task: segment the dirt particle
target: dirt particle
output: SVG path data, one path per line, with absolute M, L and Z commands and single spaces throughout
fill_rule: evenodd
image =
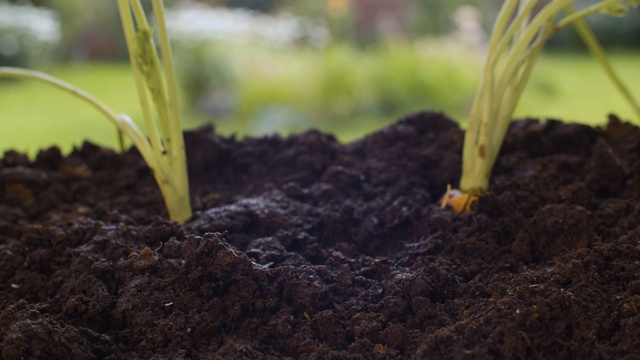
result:
M 131 258 L 133 269 L 140 270 L 145 269 L 155 264 L 158 259 L 154 252 L 149 247 L 145 246 L 139 253 L 134 253 L 130 255 L 130 260 Z
M 374 352 L 379 356 L 385 356 L 389 353 L 389 349 L 387 346 L 380 344 L 376 344 L 374 347 Z

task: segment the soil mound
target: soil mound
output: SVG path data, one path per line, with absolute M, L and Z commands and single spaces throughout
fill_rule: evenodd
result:
M 285 138 L 272 136 L 239 140 L 217 136 L 209 127 L 186 134 L 194 218 L 182 227 L 165 219 L 161 196 L 148 169 L 134 150 L 121 154 L 87 143 L 65 158 L 56 147 L 40 152 L 34 161 L 17 152 L 6 152 L 0 163 L 0 347 L 3 359 L 205 359 L 372 359 L 551 358 L 560 359 L 623 358 L 640 354 L 640 182 L 640 129 L 612 117 L 605 128 L 526 120 L 512 124 L 493 174 L 492 187 L 471 214 L 452 214 L 435 204 L 448 184 L 458 184 L 463 132 L 441 113 L 422 112 L 411 115 L 359 141 L 341 145 L 333 136 L 313 131 Z

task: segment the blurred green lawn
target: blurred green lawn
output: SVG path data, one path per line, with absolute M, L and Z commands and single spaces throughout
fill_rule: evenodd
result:
M 87 104 L 74 98 L 70 95 L 38 82 L 28 81 L 3 81 L 0 85 L 0 119 L 3 130 L 0 134 L 0 146 L 3 150 L 12 149 L 33 154 L 39 149 L 59 144 L 66 152 L 86 139 L 102 144 L 113 146 L 117 143 L 116 128 L 105 118 Z M 67 65 L 58 69 L 47 70 L 47 72 L 92 94 L 119 113 L 127 113 L 135 119 L 141 119 L 141 112 L 138 107 L 136 92 L 127 65 L 101 64 L 84 64 L 82 65 Z
M 11 148 L 34 155 L 39 149 L 54 145 L 60 145 L 65 152 L 86 139 L 105 145 L 113 146 L 117 144 L 116 130 L 110 123 L 86 104 L 40 83 L 6 81 L 0 83 L 0 120 L 2 127 L 0 134 L 0 152 Z M 553 118 L 595 125 L 605 124 L 607 113 L 612 112 L 638 123 L 640 119 L 635 119 L 632 111 L 616 92 L 594 60 L 584 54 L 551 53 L 544 56 L 536 67 L 530 83 L 516 112 L 516 118 L 525 116 Z M 66 65 L 52 69 L 48 72 L 91 93 L 118 112 L 125 112 L 138 122 L 142 117 L 131 75 L 126 64 L 93 63 L 78 65 Z M 616 53 L 611 55 L 614 66 L 623 76 L 636 95 L 640 97 L 640 53 Z M 357 115 L 333 129 L 340 139 L 347 140 L 360 136 L 396 119 L 371 119 Z M 429 105 L 460 118 L 467 109 L 453 108 L 447 103 Z M 227 120 L 219 126 L 225 133 L 235 132 L 248 133 L 247 129 L 237 128 L 232 121 Z M 185 113 L 185 128 L 193 128 L 205 120 Z M 441 89 L 450 88 L 447 76 L 441 76 Z M 293 86 L 294 81 L 288 80 L 283 84 Z M 332 131 L 325 125 L 321 125 L 323 131 Z M 433 67 L 429 71 L 438 72 L 438 67 Z M 448 93 L 457 89 L 448 89 Z M 409 107 L 406 112 L 414 110 Z
M 537 65 L 515 113 L 515 117 L 523 117 L 527 116 L 553 118 L 569 122 L 577 122 L 592 125 L 601 125 L 606 124 L 607 114 L 614 113 L 624 119 L 640 125 L 640 122 L 628 103 L 624 101 L 605 74 L 592 58 L 584 54 L 576 53 L 552 53 L 544 55 Z M 613 67 L 636 97 L 640 102 L 640 52 L 615 52 L 609 55 Z

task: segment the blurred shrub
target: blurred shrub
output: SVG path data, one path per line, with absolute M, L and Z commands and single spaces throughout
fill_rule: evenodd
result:
M 59 53 L 64 59 L 85 60 L 83 59 L 98 60 L 126 59 L 127 55 L 117 7 L 115 1 L 93 0 L 42 0 L 59 13 L 63 23 L 63 40 Z
M 58 28 L 55 33 L 59 38 L 56 43 L 55 56 L 64 60 L 69 59 L 126 59 L 126 52 L 117 8 L 115 1 L 93 0 L 33 0 L 29 1 L 17 0 L 13 0 L 9 2 L 20 3 L 32 3 L 38 10 L 47 11 L 54 10 L 58 21 Z M 33 20 L 24 23 L 30 26 L 39 26 L 40 21 Z M 150 3 L 144 1 L 145 5 Z
M 317 69 L 309 53 L 297 49 L 277 50 L 267 47 L 254 46 L 250 49 L 236 49 L 232 52 L 234 68 L 236 72 L 238 81 L 237 95 L 237 105 L 234 112 L 230 114 L 227 118 L 234 123 L 244 124 L 249 133 L 272 132 L 277 130 L 285 132 L 293 131 L 311 126 L 312 115 L 311 111 L 319 101 L 317 94 L 318 83 L 319 79 Z M 276 115 L 282 115 L 287 117 L 277 120 L 275 119 Z
M 462 46 L 451 43 L 444 43 L 433 40 L 417 44 L 396 42 L 377 47 L 372 54 L 373 64 L 368 76 L 374 99 L 373 103 L 377 116 L 400 116 L 406 112 L 426 108 L 446 111 L 452 116 L 460 118 L 466 116 L 466 110 L 471 101 L 477 81 L 478 66 L 481 56 Z
M 32 67 L 45 58 L 59 42 L 61 38 L 60 22 L 56 13 L 49 9 L 35 7 L 27 5 L 13 5 L 0 3 L 0 65 L 7 66 Z
M 431 83 L 433 72 L 428 63 L 408 44 L 389 44 L 376 48 L 373 52 L 374 63 L 369 77 L 375 98 L 374 105 L 378 113 L 382 115 L 398 114 L 403 111 L 409 111 L 418 106 L 423 107 L 429 106 L 429 89 L 437 85 Z
M 358 111 L 366 110 L 366 102 L 371 96 L 368 92 L 366 75 L 369 75 L 364 55 L 353 48 L 342 44 L 332 46 L 318 53 L 318 78 L 315 89 L 317 106 L 315 110 L 328 121 L 332 118 L 349 116 Z
M 457 8 L 464 5 L 470 5 L 479 9 L 483 15 L 482 20 L 485 30 L 491 29 L 492 23 L 503 1 L 501 0 L 414 0 L 413 11 L 410 18 L 410 26 L 413 37 L 421 37 L 427 35 L 433 36 L 446 34 L 454 30 L 454 25 L 452 15 Z
M 293 48 L 276 50 L 262 46 L 224 47 L 228 50 L 224 53 L 235 72 L 236 98 L 234 110 L 224 116 L 215 118 L 221 129 L 230 128 L 225 120 L 233 122 L 233 128 L 246 127 L 241 133 L 253 134 L 266 131 L 292 132 L 312 126 L 329 130 L 337 130 L 343 127 L 354 127 L 349 122 L 365 120 L 380 125 L 391 122 L 409 112 L 421 109 L 432 109 L 444 111 L 461 121 L 466 116 L 477 84 L 482 55 L 463 46 L 437 41 L 428 41 L 420 43 L 404 43 L 386 44 L 365 49 L 344 45 L 334 45 L 325 49 Z
M 233 110 L 233 116 L 254 122 L 297 113 L 291 103 L 299 104 L 303 102 L 304 92 L 292 86 L 284 88 L 283 79 L 291 78 L 300 62 L 293 58 L 285 61 L 279 54 L 283 52 L 295 57 L 297 47 L 324 46 L 328 40 L 325 28 L 303 19 L 289 15 L 275 16 L 260 14 L 244 9 L 215 8 L 197 4 L 184 4 L 167 10 L 168 27 L 175 47 L 179 76 L 188 102 L 193 109 L 206 116 L 223 116 Z M 256 56 L 277 57 L 277 61 L 252 62 Z M 247 77 L 251 86 L 245 86 Z
M 178 78 L 181 84 L 187 105 L 201 113 L 209 115 L 218 116 L 225 114 L 232 110 L 235 104 L 235 77 L 228 59 L 215 42 L 197 42 L 191 43 L 182 41 L 174 43 L 175 58 Z

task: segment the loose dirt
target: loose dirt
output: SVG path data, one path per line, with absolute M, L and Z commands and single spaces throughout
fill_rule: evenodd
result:
M 150 172 L 134 150 L 121 154 L 86 143 L 65 158 L 56 147 L 41 151 L 33 162 L 17 152 L 6 152 L 0 164 L 0 346 L 3 359 L 407 359 L 632 359 L 640 355 L 640 130 L 612 116 L 605 128 L 526 120 L 512 124 L 494 172 L 491 191 L 480 198 L 477 208 L 469 214 L 454 214 L 436 205 L 447 184 L 458 184 L 463 132 L 441 113 L 416 113 L 359 141 L 342 145 L 333 136 L 313 131 L 285 138 L 273 136 L 240 140 L 216 136 L 210 127 L 186 134 L 194 218 L 182 227 L 165 219 L 162 200 Z

